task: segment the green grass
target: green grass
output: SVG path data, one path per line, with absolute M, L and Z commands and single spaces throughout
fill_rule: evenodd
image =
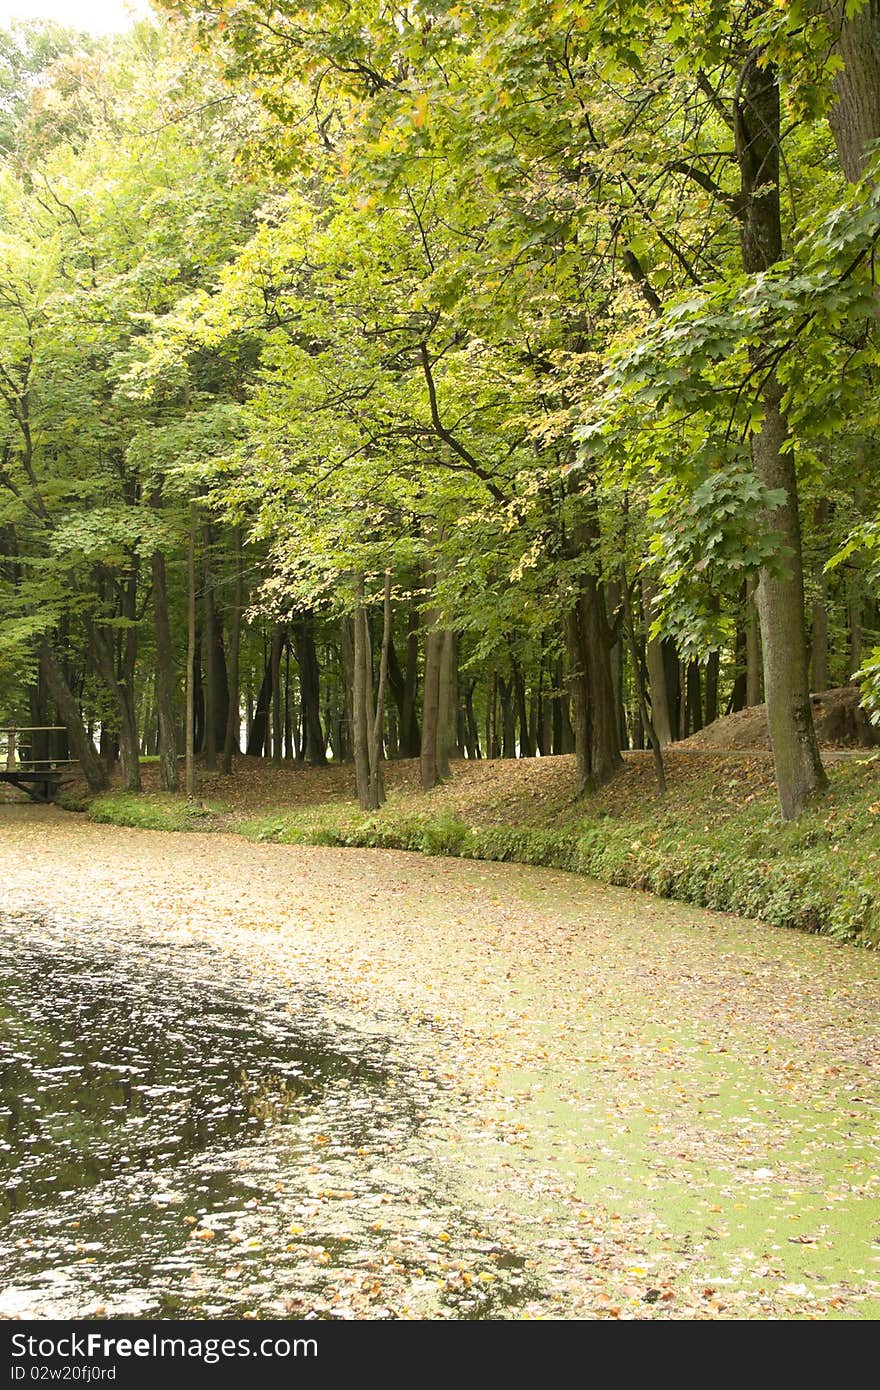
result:
M 180 831 L 212 829 L 215 817 L 219 810 L 217 806 L 199 802 L 190 803 L 182 797 L 169 794 L 148 794 L 116 793 L 99 796 L 91 802 L 89 809 L 90 818 L 97 822 L 150 830 Z
M 783 823 L 767 785 L 756 787 L 753 767 L 719 781 L 718 764 L 695 762 L 662 802 L 629 772 L 580 803 L 560 798 L 538 801 L 527 771 L 515 775 L 502 810 L 481 800 L 479 777 L 426 796 L 394 792 L 381 813 L 362 814 L 349 801 L 280 810 L 247 820 L 223 819 L 223 827 L 252 839 L 277 843 L 389 849 L 551 867 L 698 905 L 873 946 L 880 946 L 880 760 L 833 767 L 830 791 L 795 823 Z M 217 809 L 166 795 L 101 796 L 91 807 L 92 819 L 147 829 L 181 830 L 214 828 Z

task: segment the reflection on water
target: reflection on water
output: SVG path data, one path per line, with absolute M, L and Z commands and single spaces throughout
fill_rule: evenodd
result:
M 333 1023 L 319 994 L 299 996 L 293 1013 L 286 997 L 229 980 L 231 968 L 202 947 L 189 950 L 141 940 L 107 945 L 97 929 L 73 937 L 63 924 L 0 918 L 0 1257 L 0 1314 L 75 1317 L 105 1310 L 109 1315 L 236 1316 L 244 1313 L 369 1317 L 394 1315 L 501 1316 L 530 1293 L 516 1252 L 499 1250 L 445 1192 L 419 1138 L 422 1119 L 440 1097 L 435 1079 L 393 1060 L 388 1038 Z M 476 1261 L 493 1271 L 483 1284 L 463 1272 Z

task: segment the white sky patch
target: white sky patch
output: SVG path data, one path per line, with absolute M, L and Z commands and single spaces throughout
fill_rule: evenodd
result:
M 0 0 L 0 26 L 6 25 L 12 19 L 30 20 L 47 19 L 53 20 L 71 29 L 99 34 L 122 32 L 130 28 L 137 19 L 148 17 L 152 13 L 147 0 Z

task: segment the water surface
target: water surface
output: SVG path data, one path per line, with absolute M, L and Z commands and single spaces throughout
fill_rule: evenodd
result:
M 62 922 L 8 916 L 0 921 L 0 1263 L 0 1314 L 73 1317 L 92 1314 L 161 1316 L 322 1315 L 387 1316 L 405 1288 L 414 1307 L 454 1316 L 496 1316 L 525 1296 L 522 1260 L 475 1232 L 419 1146 L 421 1120 L 438 1098 L 438 1081 L 391 1058 L 387 1031 L 364 1032 L 331 1019 L 319 993 L 298 994 L 294 1012 L 285 993 L 228 978 L 230 964 L 208 946 L 169 946 L 158 940 L 105 943 L 98 927 L 72 935 Z M 492 1290 L 436 1278 L 438 1234 L 493 1259 Z

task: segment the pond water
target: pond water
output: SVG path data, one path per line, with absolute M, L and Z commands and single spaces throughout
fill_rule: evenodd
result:
M 107 944 L 99 930 L 7 914 L 0 926 L 0 1315 L 41 1317 L 368 1316 L 500 1317 L 537 1296 L 520 1255 L 497 1244 L 458 1203 L 419 1137 L 432 1108 L 443 1104 L 442 1084 L 430 1072 L 399 1062 L 387 1021 L 368 1031 L 337 1019 L 319 994 L 298 994 L 294 1012 L 286 995 L 230 978 L 231 964 L 206 946 L 185 947 L 137 937 Z M 459 1272 L 477 1262 L 492 1270 L 484 1284 Z

